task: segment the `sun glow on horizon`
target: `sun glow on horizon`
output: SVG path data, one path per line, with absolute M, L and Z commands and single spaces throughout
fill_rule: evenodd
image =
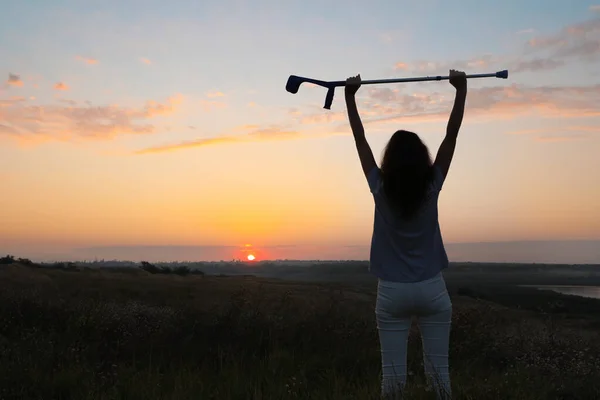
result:
M 255 260 L 255 256 L 253 254 L 249 254 L 247 257 L 247 258 L 249 261 L 253 261 Z

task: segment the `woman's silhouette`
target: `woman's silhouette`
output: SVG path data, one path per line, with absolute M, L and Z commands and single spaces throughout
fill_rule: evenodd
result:
M 438 196 L 450 166 L 463 117 L 467 88 L 465 72 L 450 70 L 450 82 L 456 89 L 456 96 L 443 141 L 433 163 L 426 146 L 415 133 L 403 130 L 396 131 L 387 144 L 380 169 L 377 165 L 365 136 L 364 130 L 356 105 L 355 95 L 361 84 L 360 75 L 346 79 L 345 93 L 348 115 L 362 167 L 375 203 L 374 222 L 370 255 L 370 271 L 379 278 L 376 308 L 376 317 L 381 349 L 382 371 L 382 395 L 387 398 L 401 391 L 406 381 L 407 342 L 413 316 L 417 318 L 422 338 L 425 373 L 441 399 L 451 395 L 448 356 L 452 306 L 441 271 L 449 266 L 438 222 Z

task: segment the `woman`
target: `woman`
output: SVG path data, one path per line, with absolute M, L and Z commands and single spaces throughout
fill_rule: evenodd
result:
M 450 83 L 457 89 L 445 136 L 433 164 L 427 147 L 415 133 L 403 130 L 396 131 L 387 144 L 380 168 L 376 164 L 357 110 L 355 95 L 361 84 L 360 75 L 346 79 L 345 93 L 348 116 L 362 167 L 375 202 L 374 223 L 370 256 L 370 271 L 379 278 L 376 311 L 382 362 L 382 395 L 387 398 L 401 391 L 406 381 L 407 342 L 413 316 L 417 318 L 422 338 L 425 371 L 439 398 L 450 398 L 450 385 L 448 355 L 452 306 L 441 271 L 449 265 L 438 222 L 438 197 L 452 160 L 459 131 L 462 122 L 467 91 L 465 72 L 450 70 Z

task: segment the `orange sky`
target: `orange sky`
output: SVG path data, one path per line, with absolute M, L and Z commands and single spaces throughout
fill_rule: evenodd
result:
M 341 89 L 330 111 L 322 108 L 325 90 L 303 85 L 297 95 L 288 94 L 283 87 L 289 74 L 336 80 L 361 72 L 364 79 L 447 73 L 448 68 L 463 68 L 468 74 L 510 69 L 509 80 L 484 79 L 470 82 L 467 109 L 454 161 L 440 199 L 441 225 L 446 242 L 600 239 L 600 93 L 599 56 L 600 15 L 595 7 L 572 8 L 557 3 L 554 12 L 543 17 L 514 3 L 506 4 L 508 11 L 475 39 L 467 28 L 450 31 L 443 12 L 428 2 L 411 4 L 411 18 L 402 13 L 392 21 L 381 9 L 379 22 L 366 21 L 356 29 L 346 23 L 360 17 L 351 13 L 346 20 L 332 11 L 321 18 L 298 16 L 295 4 L 283 5 L 277 12 L 262 1 L 256 7 L 200 5 L 203 13 L 184 2 L 169 13 L 129 14 L 115 2 L 107 2 L 102 13 L 68 2 L 36 8 L 26 4 L 11 4 L 14 21 L 3 16 L 2 36 L 4 83 L 0 90 L 0 252 L 98 246 L 178 245 L 239 246 L 249 242 L 258 248 L 279 245 L 369 245 L 374 208 L 347 125 Z M 441 141 L 454 94 L 448 82 L 370 86 L 359 91 L 359 107 L 377 160 L 391 134 L 400 127 L 420 133 L 434 155 Z M 433 26 L 418 26 L 418 15 L 437 23 Z M 99 36 L 97 26 L 114 27 Z M 195 13 L 205 24 L 187 18 Z

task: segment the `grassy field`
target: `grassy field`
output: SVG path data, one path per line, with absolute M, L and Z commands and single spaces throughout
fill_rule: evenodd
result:
M 297 282 L 247 277 L 225 277 L 193 275 L 151 274 L 137 269 L 110 271 L 101 269 L 67 270 L 12 265 L 0 265 L 0 399 L 303 399 L 379 399 L 380 359 L 374 316 L 375 285 Z M 509 286 L 486 286 L 474 282 L 469 287 L 462 283 L 451 290 L 454 307 L 450 360 L 454 399 L 600 399 L 600 344 L 598 340 L 600 302 Z M 420 341 L 416 328 L 410 335 L 408 398 L 425 399 L 434 398 L 424 385 Z

